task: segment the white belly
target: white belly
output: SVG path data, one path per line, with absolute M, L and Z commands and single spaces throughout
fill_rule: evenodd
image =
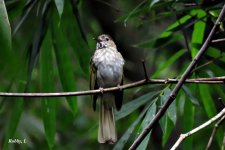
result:
M 94 60 L 93 61 L 94 64 L 97 69 L 97 82 L 98 86 L 104 88 L 116 86 L 120 84 L 122 79 L 124 61 L 120 53 L 116 51 L 116 53 L 119 54 L 115 56 L 113 53 L 115 52 L 115 50 L 111 49 L 105 50 L 101 49 L 101 53 L 100 50 L 95 52 L 95 56 L 96 56 Z

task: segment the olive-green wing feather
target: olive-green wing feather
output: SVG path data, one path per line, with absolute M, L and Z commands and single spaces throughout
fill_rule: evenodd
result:
M 91 60 L 90 69 L 91 73 L 90 74 L 90 89 L 93 90 L 99 88 L 97 87 L 96 76 L 96 71 L 97 71 L 95 67 L 92 63 L 92 62 Z M 96 108 L 97 94 L 93 94 L 91 97 L 93 101 L 93 109 L 95 112 Z

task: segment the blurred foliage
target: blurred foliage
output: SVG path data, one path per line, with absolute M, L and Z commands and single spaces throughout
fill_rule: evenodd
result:
M 192 60 L 205 40 L 217 18 L 223 5 L 223 1 L 205 0 L 194 1 L 190 0 L 139 0 L 135 1 L 91 0 L 86 1 L 77 0 L 0 0 L 0 43 L 1 47 L 0 56 L 0 92 L 47 92 L 80 91 L 89 89 L 89 61 L 95 49 L 95 42 L 92 38 L 104 33 L 110 34 L 113 38 L 126 61 L 124 71 L 125 83 L 130 83 L 145 78 L 141 62 L 144 58 L 150 76 L 156 78 L 179 78 Z M 98 113 L 93 111 L 90 96 L 71 97 L 33 98 L 0 97 L 0 149 L 10 150 L 29 149 L 85 149 L 127 149 L 146 126 L 165 102 L 174 85 L 147 85 L 125 90 L 124 103 L 121 111 L 115 112 L 117 121 L 118 142 L 114 145 L 102 145 L 97 143 Z M 180 134 L 188 131 L 206 121 L 217 113 L 224 107 L 225 99 L 225 85 L 211 85 L 189 84 L 183 86 L 177 97 L 160 121 L 142 142 L 138 149 L 169 149 L 174 143 Z M 224 76 L 225 72 L 224 68 L 225 64 L 224 42 L 210 43 L 210 47 L 200 61 L 189 78 Z M 181 149 L 205 149 L 212 129 L 212 125 L 202 131 L 190 137 L 181 144 Z M 223 124 L 219 129 L 213 142 L 213 149 L 220 149 L 225 129 Z M 215 39 L 225 38 L 224 19 L 213 38 Z M 10 144 L 8 139 L 16 139 L 25 140 L 27 144 Z

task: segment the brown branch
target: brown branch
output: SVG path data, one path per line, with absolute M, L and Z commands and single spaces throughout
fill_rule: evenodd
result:
M 184 139 L 199 131 L 203 129 L 214 122 L 215 121 L 225 115 L 225 107 L 224 109 L 219 112 L 219 113 L 209 120 L 203 124 L 188 132 L 184 134 L 181 134 L 179 138 L 170 150 L 174 150 L 181 144 Z
M 219 16 L 216 21 L 216 22 L 212 29 L 203 45 L 193 60 L 183 74 L 173 90 L 170 95 L 167 99 L 165 103 L 162 107 L 157 113 L 150 123 L 148 124 L 146 128 L 144 128 L 142 132 L 130 147 L 129 150 L 135 150 L 140 144 L 148 134 L 151 130 L 158 122 L 164 114 L 170 105 L 175 99 L 178 92 L 184 83 L 187 78 L 191 73 L 192 70 L 196 64 L 197 64 L 201 57 L 207 49 L 209 46 L 218 26 L 220 25 L 223 18 L 225 14 L 225 5 L 224 5 L 221 11 Z
M 225 114 L 214 126 L 213 130 L 210 137 L 207 145 L 206 150 L 210 150 L 209 149 L 211 145 L 216 132 L 219 126 L 222 124 L 225 119 Z
M 98 89 L 96 90 L 79 91 L 75 92 L 66 92 L 48 93 L 16 93 L 4 92 L 0 92 L 0 96 L 11 97 L 56 97 L 75 96 L 88 95 L 100 93 L 103 91 Z M 154 79 L 146 81 L 145 79 L 139 81 L 127 84 L 123 84 L 125 85 L 118 87 L 114 87 L 102 89 L 105 91 L 103 92 L 111 92 L 120 89 L 126 89 L 141 86 L 148 84 L 174 84 L 180 81 L 178 80 L 180 79 Z M 225 76 L 221 76 L 223 77 L 206 78 L 202 78 L 190 79 L 185 80 L 185 83 L 190 84 L 190 83 L 201 84 L 224 84 L 225 82 Z

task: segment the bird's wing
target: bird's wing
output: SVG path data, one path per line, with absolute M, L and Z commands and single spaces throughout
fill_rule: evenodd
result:
M 119 110 L 121 109 L 123 101 L 123 90 L 121 89 L 117 91 L 115 91 L 115 101 L 116 109 Z M 123 76 L 120 84 L 121 85 L 123 85 Z
M 91 70 L 90 75 L 90 89 L 93 90 L 98 88 L 97 85 L 96 78 L 96 74 L 97 70 L 93 63 L 92 64 L 92 60 L 91 58 L 90 67 L 90 72 Z M 96 108 L 97 94 L 94 94 L 90 97 L 92 97 L 93 103 L 93 109 L 95 112 Z

